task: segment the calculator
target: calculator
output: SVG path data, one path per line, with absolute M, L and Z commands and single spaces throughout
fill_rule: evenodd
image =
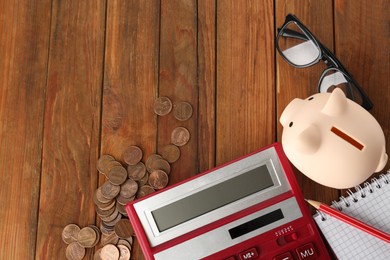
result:
M 231 260 L 272 259 L 277 260 L 330 259 L 329 255 L 298 185 L 288 160 L 285 155 L 281 144 L 275 143 L 220 166 L 142 198 L 129 203 L 126 207 L 129 217 L 142 250 L 147 259 L 224 259 Z

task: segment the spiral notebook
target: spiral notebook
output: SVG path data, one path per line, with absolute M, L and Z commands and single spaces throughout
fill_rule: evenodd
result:
M 331 205 L 339 210 L 385 232 L 390 233 L 390 170 L 385 174 L 381 174 L 378 178 L 374 178 L 353 190 L 348 190 L 348 196 L 344 197 L 340 197 L 340 201 L 334 201 Z M 340 259 L 390 259 L 390 244 L 383 241 L 328 215 L 318 211 L 314 216 L 315 221 L 337 257 Z

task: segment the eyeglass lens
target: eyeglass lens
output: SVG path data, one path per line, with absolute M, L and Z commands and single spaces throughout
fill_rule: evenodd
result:
M 292 64 L 296 66 L 307 66 L 312 63 L 319 59 L 319 57 L 321 54 L 319 47 L 311 40 L 305 34 L 295 22 L 290 22 L 285 26 L 279 34 L 284 36 L 278 38 L 278 45 L 279 49 L 284 57 L 286 59 Z

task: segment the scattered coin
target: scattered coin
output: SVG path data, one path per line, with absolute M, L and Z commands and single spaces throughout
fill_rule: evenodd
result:
M 127 177 L 127 171 L 124 167 L 120 166 L 114 166 L 109 172 L 109 173 L 108 177 L 110 182 L 114 185 L 120 185 L 126 181 Z
M 125 198 L 129 198 L 135 195 L 138 189 L 138 185 L 137 182 L 132 179 L 127 179 L 120 187 L 120 196 L 124 197 Z
M 129 146 L 124 152 L 123 155 L 123 159 L 126 164 L 130 165 L 134 165 L 141 161 L 143 155 L 142 151 L 138 146 L 132 145 L 133 146 Z
M 94 230 L 96 234 L 96 238 L 95 243 L 91 246 L 93 247 L 97 245 L 100 240 L 101 236 L 100 231 L 98 227 L 94 225 L 89 225 L 89 227 L 90 227 Z
M 73 242 L 69 244 L 66 249 L 66 256 L 68 260 L 80 260 L 84 258 L 85 254 L 85 249 L 76 242 Z
M 145 176 L 146 172 L 146 167 L 144 163 L 142 162 L 138 162 L 137 164 L 133 165 L 128 165 L 127 167 L 128 177 L 136 181 L 138 181 L 140 180 Z
M 74 224 L 69 224 L 63 229 L 62 234 L 62 240 L 67 244 L 71 244 L 69 243 L 75 242 L 77 241 L 77 237 L 80 230 L 80 228 L 78 225 Z
M 160 97 L 156 99 L 154 103 L 154 111 L 157 115 L 162 116 L 169 114 L 172 109 L 172 104 L 171 100 L 167 97 Z
M 128 215 L 126 211 L 125 205 L 119 204 L 121 203 L 116 203 L 116 207 L 119 213 L 125 216 L 126 216 Z
M 101 252 L 100 255 L 103 260 L 118 260 L 120 255 L 119 249 L 114 245 L 112 244 L 108 244 L 103 247 Z
M 153 188 L 158 190 L 163 188 L 167 186 L 169 181 L 168 176 L 164 171 L 160 170 L 156 170 L 152 172 L 149 177 L 149 183 Z
M 144 185 L 143 187 L 142 185 L 137 193 L 137 198 L 141 198 L 150 194 L 154 192 L 155 191 L 152 187 L 148 185 Z
M 100 217 L 102 218 L 100 219 L 106 223 L 110 222 L 117 218 L 117 217 L 119 213 L 116 208 L 115 206 L 114 212 L 111 214 L 105 217 Z
M 110 181 L 106 181 L 101 187 L 101 192 L 104 198 L 111 200 L 117 196 L 119 194 L 120 190 L 120 186 L 116 185 L 113 185 Z
M 128 219 L 122 219 L 115 224 L 114 230 L 115 232 L 118 237 L 123 239 L 131 237 L 134 233 L 133 227 Z
M 117 245 L 118 248 L 120 252 L 120 255 L 119 260 L 129 260 L 131 255 L 131 252 L 129 248 L 128 248 L 124 245 Z
M 186 102 L 180 102 L 176 104 L 174 108 L 174 116 L 177 120 L 181 121 L 185 121 L 189 119 L 191 117 L 193 113 L 193 109 L 190 103 Z
M 129 197 L 130 198 L 122 197 L 120 194 L 116 199 L 117 203 L 122 204 L 120 205 L 126 206 L 126 204 L 134 200 L 135 196 Z
M 115 208 L 115 200 L 110 201 L 109 203 L 97 205 L 97 209 L 98 208 L 103 211 L 106 211 L 112 209 L 114 206 Z
M 165 145 L 167 146 L 162 147 L 161 152 L 161 156 L 170 163 L 174 163 L 175 162 L 179 159 L 180 155 L 180 150 L 177 146 L 172 144 Z
M 182 127 L 178 127 L 174 129 L 171 134 L 171 141 L 174 145 L 179 146 L 184 146 L 188 142 L 190 138 L 190 134 L 188 130 L 186 128 Z
M 107 217 L 114 213 L 115 209 L 115 205 L 116 203 L 114 202 L 112 207 L 106 210 L 104 210 L 98 207 L 96 207 L 96 211 L 99 216 L 100 217 L 102 218 Z
M 94 246 L 96 244 L 97 236 L 97 235 L 94 229 L 90 227 L 84 227 L 79 231 L 77 241 L 79 244 L 81 246 L 85 248 L 89 248 Z
M 106 226 L 110 227 L 114 227 L 117 222 L 122 219 L 122 214 L 119 214 L 119 211 L 116 217 L 116 218 L 111 221 L 107 222 L 108 221 L 103 221 Z

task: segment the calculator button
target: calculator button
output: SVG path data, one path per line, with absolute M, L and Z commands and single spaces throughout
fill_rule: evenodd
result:
M 283 254 L 275 257 L 274 260 L 293 260 L 293 258 L 290 252 L 287 252 Z
M 300 260 L 315 259 L 317 259 L 317 253 L 315 249 L 313 244 L 311 243 L 309 243 L 296 249 L 296 253 L 298 254 Z
M 289 234 L 284 237 L 286 242 L 292 242 L 297 240 L 298 239 L 298 235 L 295 231 L 294 233 Z
M 256 249 L 257 248 L 252 248 L 250 249 L 245 251 L 239 254 L 239 256 L 240 260 L 256 259 L 258 257 L 258 253 Z

